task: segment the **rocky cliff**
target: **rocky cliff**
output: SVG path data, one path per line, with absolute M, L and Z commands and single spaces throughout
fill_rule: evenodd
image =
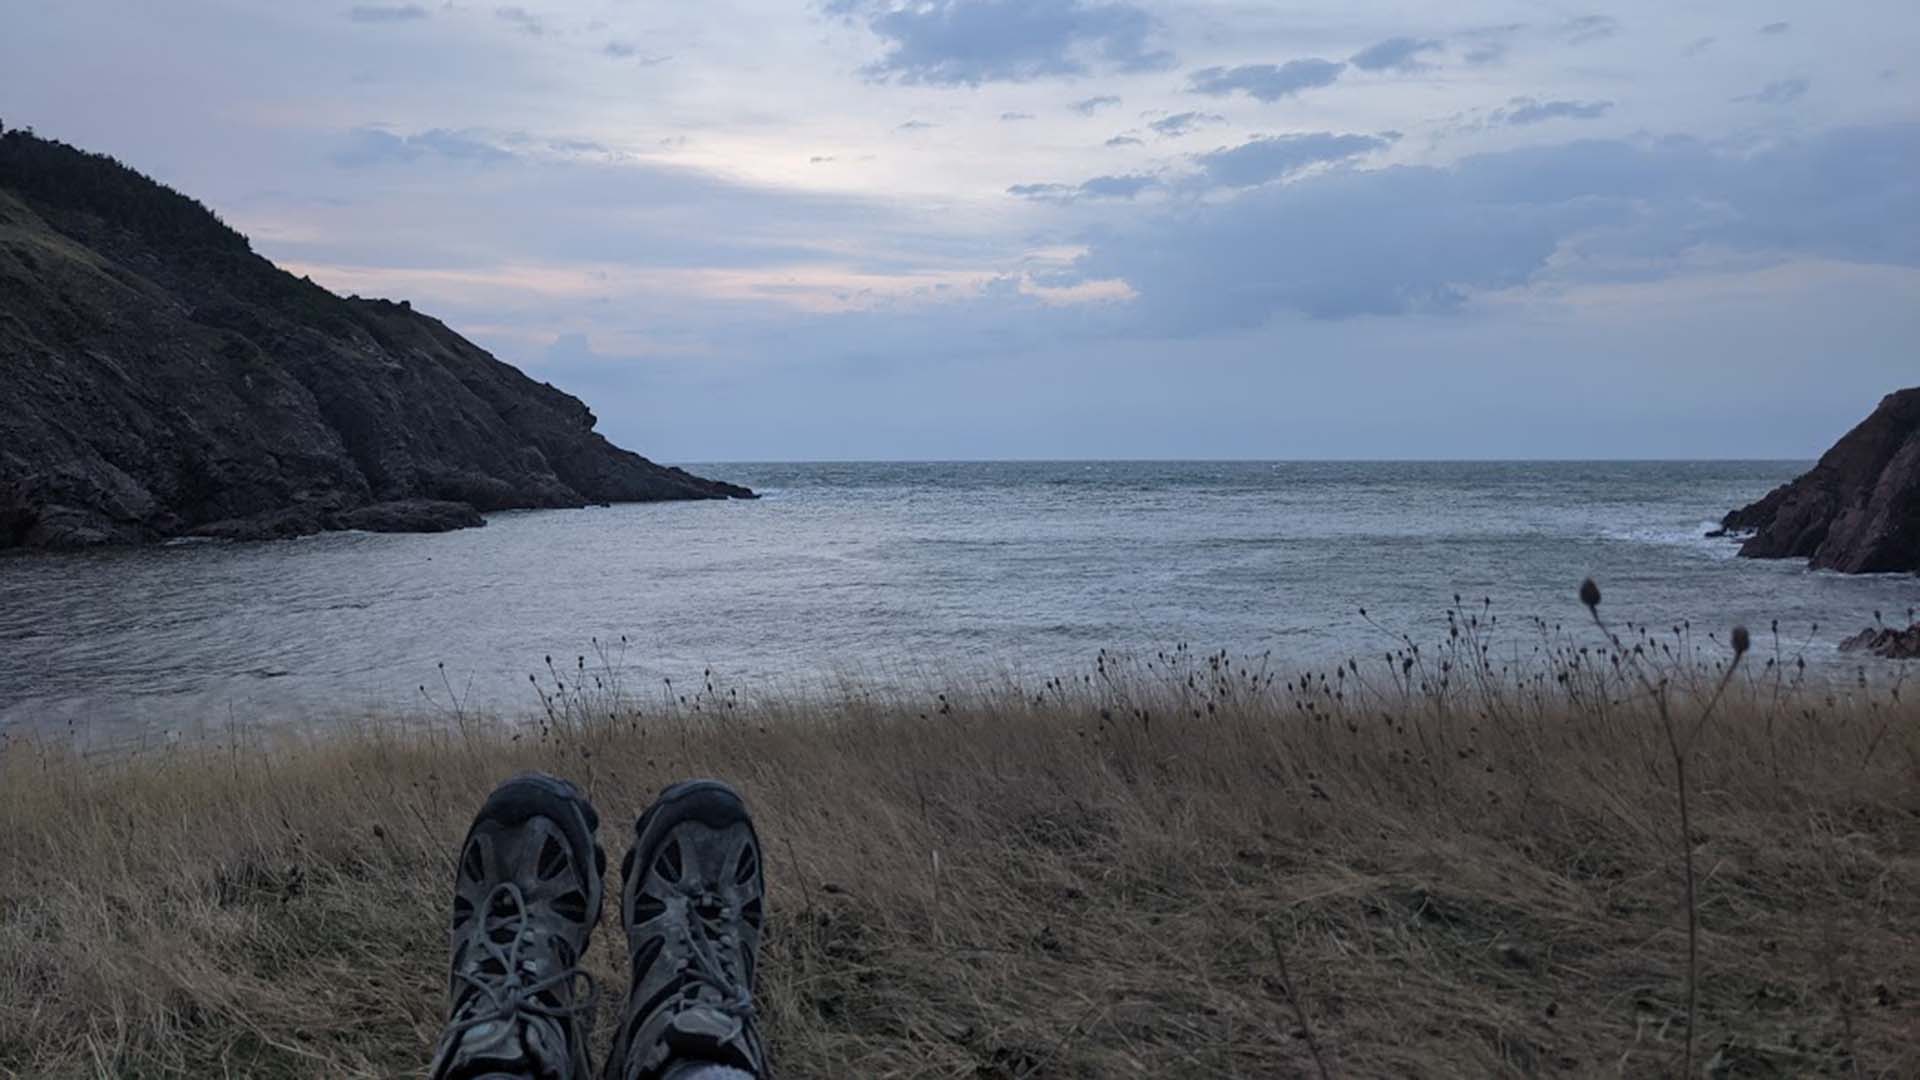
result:
M 481 523 L 477 511 L 628 501 L 751 497 L 750 491 L 660 466 L 607 442 L 584 403 L 505 364 L 405 303 L 342 298 L 273 266 L 204 207 L 103 157 L 16 131 L 0 134 L 0 549 L 140 542 L 191 534 L 243 538 L 293 535 L 330 528 L 434 529 Z
M 1774 490 L 1756 503 L 1728 514 L 1722 524 L 1731 533 L 1750 533 L 1739 550 L 1742 555 L 1760 558 L 1806 557 L 1813 567 L 1851 573 L 1920 571 L 1920 387 L 1888 394 L 1876 410 L 1830 449 L 1807 474 Z

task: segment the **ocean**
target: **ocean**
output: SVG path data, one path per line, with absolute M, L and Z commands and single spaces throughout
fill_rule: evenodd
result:
M 1534 618 L 1584 631 L 1575 588 L 1588 575 L 1600 582 L 1613 617 L 1708 632 L 1746 623 L 1770 650 L 1772 625 L 1820 671 L 1853 672 L 1833 643 L 1883 614 L 1889 623 L 1920 604 L 1920 577 L 1812 573 L 1799 563 L 1735 559 L 1733 543 L 1704 537 L 1717 517 L 1804 470 L 1806 462 L 1012 462 L 692 465 L 696 472 L 758 489 L 760 501 L 636 505 L 490 515 L 488 527 L 440 535 L 331 534 L 268 544 L 180 543 L 145 549 L 0 558 L 0 730 L 107 744 L 250 724 L 322 725 L 358 715 L 466 708 L 518 714 L 539 708 L 528 677 L 608 654 L 630 688 L 704 682 L 748 692 L 816 691 L 845 679 L 922 687 L 969 678 L 1082 672 L 1100 651 L 1146 653 L 1177 646 L 1271 657 L 1282 670 L 1382 654 L 1400 631 L 1432 641 L 1454 596 L 1499 614 L 1506 639 L 1523 648 Z

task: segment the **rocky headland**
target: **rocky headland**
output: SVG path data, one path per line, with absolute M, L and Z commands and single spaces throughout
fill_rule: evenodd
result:
M 504 363 L 405 302 L 344 298 L 274 266 L 205 207 L 105 157 L 18 131 L 0 132 L 0 547 L 70 548 L 194 535 L 236 539 L 276 538 L 332 529 L 431 531 L 482 524 L 481 511 L 635 501 L 752 497 L 750 491 L 655 463 L 613 445 L 595 431 L 596 418 L 583 402 Z
M 1755 558 L 1808 558 L 1811 567 L 1849 573 L 1920 572 L 1920 386 L 1888 394 L 1870 416 L 1840 439 L 1808 472 L 1750 505 L 1727 514 L 1721 525 L 1728 534 L 1745 536 L 1739 554 Z

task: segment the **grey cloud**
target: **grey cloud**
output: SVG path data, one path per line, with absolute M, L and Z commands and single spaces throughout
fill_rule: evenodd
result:
M 1469 65 L 1484 66 L 1497 63 L 1505 58 L 1510 48 L 1509 38 L 1525 28 L 1523 24 L 1513 23 L 1503 25 L 1484 27 L 1468 31 L 1462 35 L 1467 43 L 1463 58 Z
M 1260 325 L 1283 311 L 1328 318 L 1444 310 L 1459 306 L 1477 292 L 1527 285 L 1549 272 L 1578 279 L 1584 258 L 1629 254 L 1648 265 L 1672 268 L 1681 256 L 1703 247 L 1769 258 L 1810 257 L 1920 268 L 1920 190 L 1906 181 L 1910 163 L 1920 157 L 1920 123 L 1839 130 L 1753 154 L 1725 151 L 1686 136 L 1646 141 L 1594 140 L 1476 156 L 1446 168 L 1404 166 L 1373 170 L 1338 169 L 1289 184 L 1254 187 L 1221 203 L 1181 204 L 1176 212 L 1124 218 L 1097 235 L 1074 268 L 1071 281 L 1122 279 L 1136 291 L 1135 314 L 1146 330 L 1189 334 Z
M 673 58 L 668 55 L 643 55 L 638 46 L 631 43 L 617 40 L 608 42 L 602 50 L 605 55 L 617 59 L 637 59 L 637 63 L 646 67 L 656 66 Z
M 1522 97 L 1510 100 L 1508 109 L 1496 112 L 1495 119 L 1509 125 L 1520 126 L 1556 119 L 1598 119 L 1615 105 L 1612 101 L 1583 102 L 1570 100 L 1552 100 L 1543 102 L 1535 99 Z
M 1778 35 L 1788 33 L 1792 25 L 1785 21 L 1778 21 L 1761 26 L 1757 32 L 1764 35 Z
M 1387 147 L 1389 140 L 1382 137 L 1353 134 L 1312 133 L 1256 138 L 1236 147 L 1224 148 L 1193 157 L 1207 182 L 1215 186 L 1235 188 L 1251 187 L 1298 172 L 1312 165 L 1349 159 Z
M 914 119 L 902 123 L 897 126 L 896 130 L 908 132 L 933 129 L 939 125 L 935 123 Z
M 1144 140 L 1131 135 L 1121 134 L 1112 137 L 1105 141 L 1104 145 L 1111 148 L 1142 145 Z
M 511 24 L 532 35 L 541 35 L 544 31 L 544 26 L 537 17 L 523 7 L 515 6 L 503 6 L 495 9 L 494 14 L 496 18 Z
M 1052 198 L 1062 196 L 1075 190 L 1071 185 L 1055 183 L 1014 184 L 1007 189 L 1008 194 L 1024 198 Z
M 1024 112 L 1010 111 L 1001 113 L 999 119 L 1003 122 L 1011 122 L 1031 120 L 1035 118 L 1034 114 Z
M 1153 176 L 1137 175 L 1113 175 L 1096 177 L 1077 185 L 1050 183 L 1014 185 L 1007 189 L 1008 194 L 1023 198 L 1062 203 L 1093 199 L 1111 199 L 1130 200 L 1142 193 L 1160 186 L 1160 181 Z
M 1416 71 L 1428 66 L 1419 60 L 1420 54 L 1442 49 L 1441 43 L 1436 40 L 1400 36 L 1385 39 L 1354 54 L 1349 59 L 1355 68 L 1367 71 L 1391 70 L 1405 72 Z
M 1482 66 L 1496 63 L 1505 58 L 1509 47 L 1505 41 L 1490 41 L 1474 45 L 1464 55 L 1465 61 L 1472 65 Z
M 1805 95 L 1810 88 L 1810 81 L 1805 78 L 1790 78 L 1769 83 L 1756 93 L 1735 98 L 1736 102 L 1749 102 L 1767 105 L 1782 105 L 1790 103 Z
M 515 156 L 512 152 L 470 133 L 436 129 L 409 135 L 399 135 L 377 128 L 360 128 L 349 133 L 342 146 L 330 156 L 337 165 L 354 168 L 415 161 L 430 156 L 461 162 L 492 164 L 513 160 Z
M 463 148 L 438 134 L 410 138 L 382 132 L 372 147 L 385 155 L 365 164 L 396 161 L 426 182 L 397 184 L 379 168 L 344 169 L 328 185 L 354 205 L 329 217 L 326 229 L 273 244 L 273 258 L 326 264 L 461 269 L 497 268 L 504 258 L 572 267 L 600 263 L 639 268 L 760 267 L 805 261 L 848 261 L 847 236 L 861 237 L 856 267 L 869 273 L 897 273 L 959 258 L 977 258 L 1000 240 L 933 227 L 892 200 L 805 192 L 728 181 L 702 169 L 611 157 L 526 155 L 491 165 L 487 184 L 463 183 L 477 164 L 427 148 Z M 539 229 L 526 228 L 528 206 L 541 206 Z M 468 142 L 485 144 L 494 137 L 461 132 Z M 528 310 L 549 302 L 529 299 Z
M 386 5 L 376 5 L 360 4 L 349 8 L 348 18 L 354 22 L 367 23 L 393 23 L 422 20 L 428 18 L 428 12 L 420 4 Z
M 1122 99 L 1113 95 L 1099 95 L 1074 102 L 1068 107 L 1074 111 L 1083 115 L 1090 115 L 1101 108 L 1120 104 Z
M 1272 102 L 1303 91 L 1332 84 L 1347 67 L 1344 63 L 1322 59 L 1298 59 L 1281 65 L 1265 64 L 1245 65 L 1231 68 L 1211 67 L 1192 72 L 1189 82 L 1192 91 L 1213 96 L 1227 96 L 1239 90 L 1260 101 Z
M 1164 137 L 1180 137 L 1206 124 L 1226 122 L 1224 116 L 1194 111 L 1189 111 L 1172 115 L 1150 122 L 1147 126 Z
M 1569 44 L 1578 45 L 1614 36 L 1620 31 L 1620 23 L 1615 17 L 1599 14 L 1593 14 L 1568 20 L 1561 28 L 1561 32 Z
M 988 82 L 1017 82 L 1052 76 L 1080 75 L 1092 70 L 1145 71 L 1171 67 L 1173 56 L 1148 44 L 1160 25 L 1146 11 L 1127 2 L 1090 2 L 1086 0 L 914 0 L 900 5 L 887 0 L 835 0 L 827 5 L 828 14 L 864 18 L 869 28 L 889 45 L 886 54 L 864 70 L 870 78 L 936 85 L 977 85 Z
M 1142 192 L 1157 186 L 1159 181 L 1151 177 L 1138 175 L 1096 177 L 1082 183 L 1078 189 L 1084 197 L 1132 199 Z
M 1697 56 L 1705 52 L 1715 44 L 1717 40 L 1714 36 L 1704 36 L 1696 39 L 1687 45 L 1683 51 L 1683 55 L 1690 57 Z

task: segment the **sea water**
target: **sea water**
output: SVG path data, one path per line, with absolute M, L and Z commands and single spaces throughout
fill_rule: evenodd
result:
M 1810 573 L 1801 562 L 1739 560 L 1731 542 L 1705 537 L 1715 519 L 1804 470 L 1805 462 L 1609 462 L 1579 463 L 992 462 L 986 463 L 711 464 L 694 471 L 758 489 L 759 501 L 652 504 L 491 515 L 487 527 L 438 535 L 330 534 L 277 543 L 192 543 L 67 555 L 29 554 L 0 558 L 0 730 L 82 733 L 96 743 L 255 723 L 323 724 L 345 716 L 461 708 L 520 714 L 539 707 L 527 676 L 611 658 L 629 688 L 715 684 L 746 691 L 819 688 L 836 678 L 903 683 L 1086 671 L 1099 651 L 1225 650 L 1299 668 L 1382 654 L 1401 632 L 1432 641 L 1455 594 L 1476 608 L 1490 600 L 1506 634 L 1520 639 L 1533 618 L 1586 633 L 1575 589 L 1587 575 L 1600 581 L 1612 616 L 1707 633 L 1745 622 L 1770 649 L 1772 624 L 1817 667 L 1854 669 L 1833 650 L 1838 637 L 1920 606 L 1920 577 Z

